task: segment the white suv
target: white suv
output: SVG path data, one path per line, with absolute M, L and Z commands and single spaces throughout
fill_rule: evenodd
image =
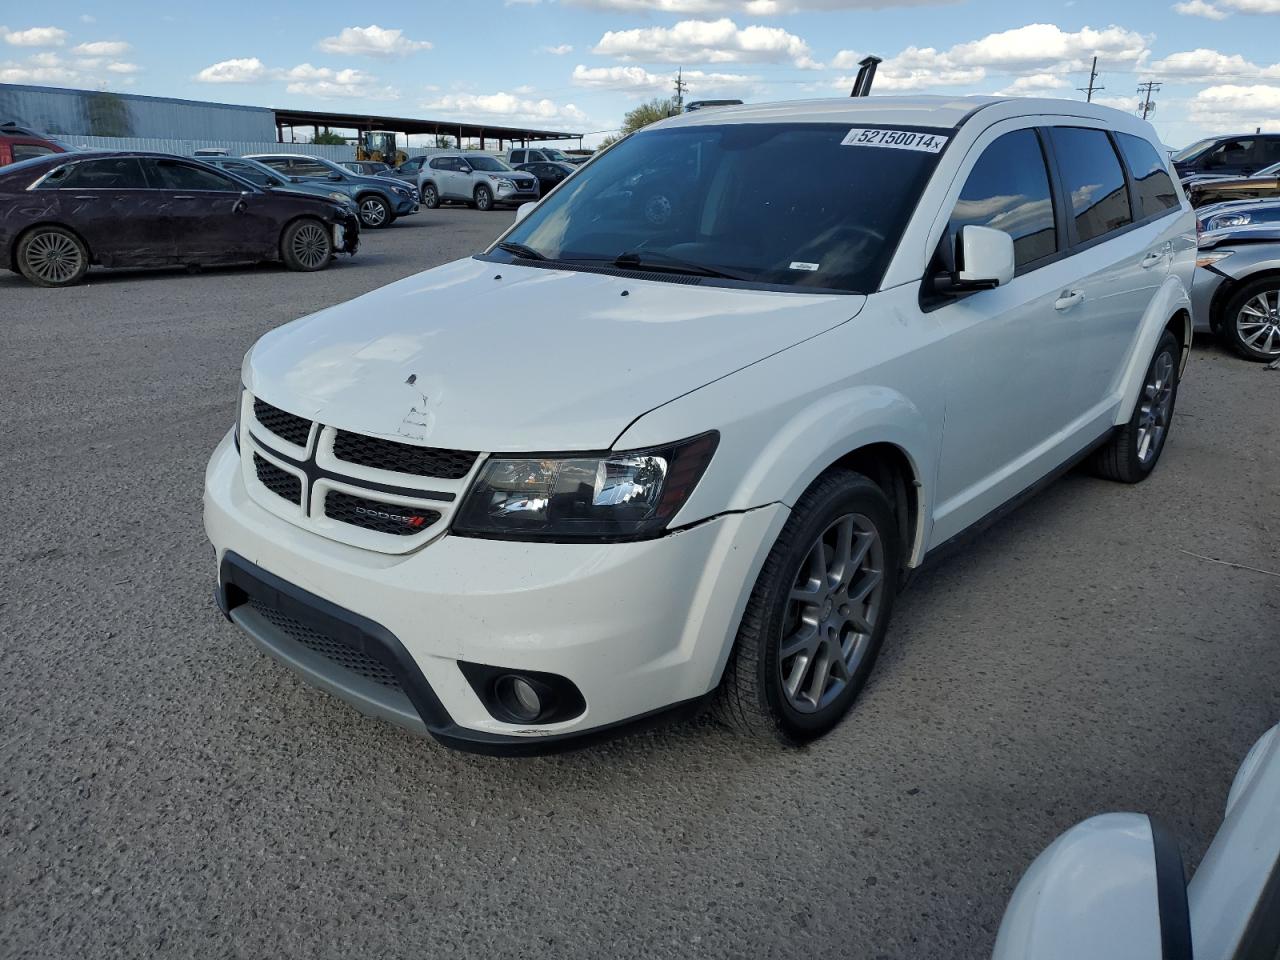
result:
M 1101 475 L 1134 483 L 1152 471 L 1166 441 L 1192 328 L 1187 290 L 1195 256 L 1194 218 L 1147 124 L 1115 110 L 1066 101 L 879 97 L 729 108 L 673 117 L 617 143 L 537 205 L 486 252 L 415 276 L 267 333 L 246 356 L 237 424 L 215 451 L 206 476 L 205 524 L 216 551 L 221 609 L 261 646 L 308 679 L 368 712 L 478 752 L 530 752 L 562 747 L 717 702 L 723 716 L 744 729 L 802 743 L 832 728 L 858 696 L 883 642 L 897 595 L 912 570 L 1067 466 L 1088 456 Z M 644 215 L 641 183 L 660 175 L 677 201 L 660 226 Z

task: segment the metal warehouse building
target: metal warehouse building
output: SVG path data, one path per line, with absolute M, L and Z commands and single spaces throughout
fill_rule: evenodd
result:
M 153 138 L 246 141 L 274 141 L 276 137 L 275 113 L 272 109 L 168 98 L 106 92 L 21 85 L 0 84 L 0 121 L 11 120 L 54 136 L 86 136 L 124 138 Z

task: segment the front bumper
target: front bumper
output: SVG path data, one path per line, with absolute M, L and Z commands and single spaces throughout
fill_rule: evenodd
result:
M 395 213 L 398 217 L 415 214 L 419 212 L 419 204 L 417 200 L 410 198 L 396 198 Z
M 781 504 L 725 515 L 652 541 L 618 544 L 535 544 L 462 538 L 446 534 L 411 554 L 390 556 L 339 543 L 284 521 L 253 502 L 244 486 L 237 453 L 228 435 L 215 451 L 206 475 L 205 525 L 218 557 L 220 606 L 260 644 L 309 681 L 368 713 L 432 735 L 448 745 L 481 752 L 541 752 L 569 747 L 696 703 L 716 687 L 750 589 L 787 515 Z M 569 679 L 582 692 L 586 710 L 572 719 L 533 727 L 496 720 L 464 675 L 459 662 L 554 674 Z M 280 639 L 289 629 L 269 622 L 260 608 L 275 597 L 290 618 L 316 628 L 318 616 L 330 617 L 326 637 L 391 666 L 402 692 L 398 698 Z M 246 602 L 255 592 L 266 594 L 256 605 Z
M 1211 317 L 1213 301 L 1218 290 L 1227 277 L 1211 267 L 1197 267 L 1194 272 L 1190 294 L 1194 329 L 1198 332 L 1208 332 L 1211 328 Z
M 536 201 L 540 198 L 540 194 L 536 186 L 529 190 L 522 190 L 500 187 L 495 194 L 495 203 L 516 205 Z

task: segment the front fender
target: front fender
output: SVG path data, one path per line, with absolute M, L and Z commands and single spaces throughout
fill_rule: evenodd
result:
M 1184 315 L 1184 346 L 1179 371 L 1179 378 L 1186 369 L 1192 338 L 1192 306 L 1187 288 L 1180 276 L 1173 274 L 1167 276 L 1148 306 L 1129 354 L 1125 361 L 1120 381 L 1121 402 L 1117 410 L 1114 424 L 1118 426 L 1127 423 L 1132 416 L 1151 359 L 1161 335 L 1168 324 L 1181 311 Z

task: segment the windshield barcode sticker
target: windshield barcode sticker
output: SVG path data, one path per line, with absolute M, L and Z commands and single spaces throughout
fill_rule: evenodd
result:
M 902 149 L 939 154 L 948 141 L 948 137 L 939 135 L 882 128 L 852 128 L 841 143 L 846 146 L 867 146 Z
M 794 271 L 804 271 L 811 272 L 819 270 L 821 264 L 809 262 L 801 262 L 797 261 L 790 263 L 790 269 Z

